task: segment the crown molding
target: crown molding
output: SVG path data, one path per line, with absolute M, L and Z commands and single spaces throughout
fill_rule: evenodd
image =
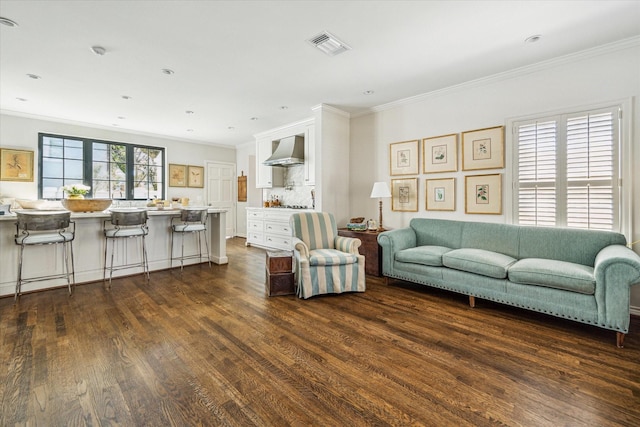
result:
M 294 127 L 307 125 L 313 123 L 314 118 L 308 118 L 295 122 L 291 123 L 275 128 L 274 128 L 254 134 L 254 138 L 259 138 L 265 136 L 271 135 L 271 134 L 286 130 L 289 128 Z
M 402 106 L 412 104 L 445 94 L 455 92 L 466 89 L 477 87 L 537 72 L 547 69 L 623 50 L 634 48 L 640 46 L 640 36 L 634 37 L 566 55 L 526 66 L 480 78 L 444 88 L 398 100 L 372 107 L 365 111 L 352 115 L 353 118 L 359 117 L 388 110 Z
M 313 107 L 311 107 L 311 110 L 315 112 L 318 110 L 320 110 L 324 112 L 329 112 L 349 118 L 351 117 L 351 114 L 345 111 L 329 105 L 325 104 L 320 104 Z
M 10 116 L 44 121 L 52 123 L 70 125 L 84 128 L 93 129 L 104 130 L 121 134 L 137 135 L 142 136 L 156 138 L 168 141 L 182 142 L 203 145 L 210 147 L 229 149 L 235 150 L 237 146 L 230 144 L 223 144 L 185 138 L 176 137 L 148 132 L 138 131 L 124 128 L 108 126 L 59 118 L 26 113 L 3 109 L 0 109 L 0 114 Z

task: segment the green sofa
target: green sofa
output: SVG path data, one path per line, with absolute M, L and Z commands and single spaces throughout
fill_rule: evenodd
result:
M 550 228 L 422 218 L 413 218 L 409 227 L 383 232 L 377 237 L 382 250 L 382 270 L 386 280 L 392 278 L 440 288 L 468 295 L 472 307 L 476 297 L 544 313 L 616 331 L 618 347 L 622 347 L 630 323 L 630 286 L 640 282 L 640 257 L 626 246 L 626 238 L 621 234 L 612 232 L 563 228 Z

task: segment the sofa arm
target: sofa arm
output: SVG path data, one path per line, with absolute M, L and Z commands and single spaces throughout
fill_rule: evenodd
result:
M 640 256 L 624 245 L 611 245 L 604 248 L 597 254 L 594 267 L 594 274 L 596 281 L 596 290 L 595 295 L 598 306 L 598 316 L 602 323 L 618 328 L 623 332 L 627 332 L 629 323 L 630 286 L 640 283 Z
M 417 241 L 415 232 L 411 227 L 387 231 L 384 232 L 379 235 L 377 240 L 382 249 L 382 269 L 383 275 L 393 274 L 393 262 L 395 255 L 398 251 L 416 246 Z
M 358 249 L 361 245 L 361 240 L 357 238 L 348 237 L 340 236 L 336 236 L 334 244 L 336 249 L 340 251 L 345 252 L 356 255 L 359 255 L 359 251 Z

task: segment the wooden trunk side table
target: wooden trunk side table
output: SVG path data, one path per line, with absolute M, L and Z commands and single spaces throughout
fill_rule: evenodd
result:
M 288 251 L 268 251 L 266 254 L 266 274 L 265 289 L 268 296 L 274 296 L 295 294 L 295 287 L 294 274 L 292 270 L 292 253 Z
M 365 273 L 371 275 L 378 276 L 378 277 L 382 276 L 382 249 L 377 242 L 377 238 L 380 233 L 376 231 L 355 231 L 344 228 L 338 229 L 338 236 L 357 238 L 361 240 L 362 244 L 359 249 L 359 253 L 365 257 Z

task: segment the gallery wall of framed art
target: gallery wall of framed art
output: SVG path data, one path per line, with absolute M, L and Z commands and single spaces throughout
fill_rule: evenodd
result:
M 417 212 L 422 204 L 426 211 L 456 212 L 458 199 L 464 203 L 464 214 L 488 214 L 493 215 L 502 213 L 502 184 L 503 174 L 499 173 L 505 162 L 504 126 L 495 126 L 413 140 L 389 143 L 389 174 L 391 178 L 392 200 L 392 211 L 403 212 Z M 491 173 L 479 174 L 475 171 L 494 171 Z

